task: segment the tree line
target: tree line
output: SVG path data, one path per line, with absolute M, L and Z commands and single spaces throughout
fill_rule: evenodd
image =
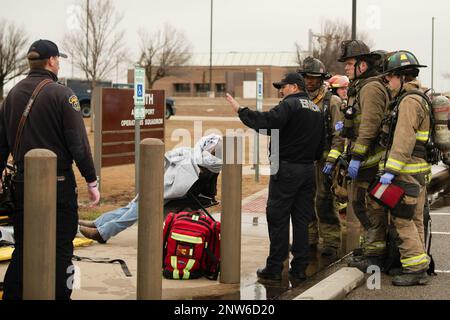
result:
M 138 33 L 141 45 L 136 62 L 132 60 L 125 42 L 125 30 L 119 28 L 124 14 L 117 11 L 112 0 L 103 1 L 92 1 L 88 9 L 86 1 L 81 1 L 81 10 L 76 12 L 75 20 L 78 27 L 64 35 L 61 50 L 69 54 L 75 67 L 84 74 L 85 79 L 89 80 L 93 86 L 99 81 L 107 79 L 114 70 L 121 64 L 142 66 L 146 71 L 147 81 L 150 88 L 160 79 L 173 74 L 175 67 L 186 65 L 191 57 L 192 47 L 184 33 L 170 25 L 166 24 L 159 30 L 150 34 L 144 27 Z M 5 20 L 0 20 L 0 100 L 3 96 L 4 85 L 27 72 L 26 53 L 30 39 L 25 29 Z M 349 25 L 340 21 L 326 20 L 322 25 L 319 35 L 315 33 L 311 45 L 304 42 L 295 42 L 294 46 L 297 53 L 297 62 L 300 67 L 304 56 L 304 48 L 312 46 L 312 56 L 319 59 L 328 67 L 328 71 L 334 74 L 343 74 L 343 66 L 336 61 L 340 54 L 340 42 L 350 38 L 351 30 Z M 371 41 L 365 33 L 357 36 L 370 45 Z M 450 73 L 445 76 L 450 77 Z

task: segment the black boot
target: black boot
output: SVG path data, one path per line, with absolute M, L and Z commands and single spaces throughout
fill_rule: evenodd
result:
M 258 278 L 268 280 L 278 281 L 281 280 L 281 272 L 274 272 L 268 269 L 267 266 L 265 268 L 261 268 L 256 271 Z
M 348 264 L 348 267 L 353 267 L 357 268 L 364 273 L 366 273 L 368 268 L 373 265 L 374 265 L 378 266 L 381 271 L 384 263 L 384 259 L 381 257 L 376 257 L 366 256 L 365 258 L 359 259 L 350 260 Z
M 392 281 L 392 284 L 396 286 L 408 286 L 421 285 L 425 285 L 429 280 L 429 276 L 428 276 L 426 271 L 421 271 L 423 272 L 408 273 L 404 273 L 400 275 L 395 276 Z
M 297 267 L 290 268 L 289 273 L 289 275 L 292 280 L 299 281 L 305 281 L 307 277 L 306 274 L 307 265 L 306 264 L 302 264 Z

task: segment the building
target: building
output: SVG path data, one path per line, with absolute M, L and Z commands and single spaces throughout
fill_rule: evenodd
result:
M 264 74 L 264 97 L 269 98 L 274 98 L 278 97 L 278 93 L 271 83 L 278 81 L 283 77 L 285 73 L 295 71 L 299 68 L 298 57 L 296 52 L 274 52 L 246 53 L 230 52 L 228 53 L 213 53 L 212 58 L 212 88 L 216 97 L 224 96 L 227 91 L 236 97 L 247 98 L 256 98 L 256 72 L 258 68 L 262 70 Z M 171 75 L 163 78 L 155 82 L 153 89 L 158 90 L 165 90 L 166 96 L 179 97 L 204 97 L 211 96 L 210 89 L 210 53 L 193 54 L 190 60 L 186 65 L 172 68 Z M 128 75 L 128 82 L 133 83 L 133 70 L 129 70 Z

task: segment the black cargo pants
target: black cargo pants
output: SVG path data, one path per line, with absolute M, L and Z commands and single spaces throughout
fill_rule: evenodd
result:
M 314 164 L 301 164 L 281 163 L 278 172 L 270 177 L 269 188 L 269 194 L 266 211 L 270 242 L 270 252 L 266 263 L 267 267 L 271 272 L 278 273 L 282 271 L 284 260 L 288 257 L 289 251 L 289 233 L 290 219 L 292 219 L 293 231 L 293 238 L 292 249 L 293 259 L 291 262 L 291 267 L 294 271 L 308 264 L 309 260 L 308 229 L 308 225 L 312 220 L 315 214 L 314 209 L 315 181 L 315 169 Z
M 74 274 L 74 270 L 72 262 L 73 250 L 73 240 L 77 234 L 78 211 L 76 183 L 73 171 L 69 170 L 64 172 L 57 172 L 60 181 L 64 176 L 64 181 L 57 182 L 57 212 L 56 247 L 56 261 L 55 298 L 59 300 L 66 300 L 70 299 Z M 24 191 L 23 174 L 19 174 L 16 179 L 15 188 L 16 212 L 14 218 L 15 249 L 4 279 L 4 300 L 18 300 L 22 299 L 23 289 L 23 232 L 24 220 L 23 216 L 24 212 Z

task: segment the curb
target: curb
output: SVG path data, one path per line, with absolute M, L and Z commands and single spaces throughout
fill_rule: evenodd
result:
M 364 274 L 356 268 L 350 268 L 346 267 L 339 270 L 293 299 L 294 300 L 340 300 L 345 299 L 346 295 L 363 283 L 365 278 Z

